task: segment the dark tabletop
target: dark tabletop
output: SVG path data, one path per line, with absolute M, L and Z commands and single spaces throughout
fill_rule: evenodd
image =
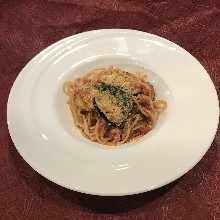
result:
M 214 83 L 219 96 L 220 93 L 220 0 L 214 0 L 111 0 L 44 0 L 40 1 L 34 0 L 0 0 L 0 219 L 6 220 L 23 219 L 99 219 L 110 219 L 155 220 L 168 219 L 201 220 L 220 219 L 220 128 L 210 148 L 203 158 L 195 167 L 182 177 L 174 182 L 159 189 L 137 195 L 120 197 L 99 197 L 76 192 L 63 188 L 47 180 L 32 169 L 22 158 L 17 151 L 9 135 L 6 116 L 8 95 L 15 79 L 24 66 L 39 52 L 56 41 L 75 34 L 90 30 L 108 28 L 122 28 L 139 30 L 155 34 L 168 39 L 178 44 L 195 56 L 206 69 Z

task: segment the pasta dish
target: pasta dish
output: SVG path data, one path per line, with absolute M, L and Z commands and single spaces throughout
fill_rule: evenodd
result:
M 147 81 L 147 76 L 140 73 L 130 73 L 111 66 L 107 68 L 99 68 L 91 71 L 83 76 L 72 81 L 66 81 L 63 85 L 63 91 L 68 97 L 68 103 L 73 116 L 75 125 L 80 128 L 83 135 L 87 138 L 98 143 L 111 146 L 126 143 L 132 140 L 138 139 L 146 134 L 155 127 L 160 112 L 166 108 L 167 104 L 165 100 L 156 100 L 154 87 Z

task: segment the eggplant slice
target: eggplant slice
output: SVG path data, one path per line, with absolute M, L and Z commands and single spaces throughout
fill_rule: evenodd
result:
M 96 86 L 95 99 L 94 97 L 93 104 L 98 114 L 108 123 L 115 127 L 119 128 L 122 124 L 128 117 L 133 108 L 134 102 L 132 98 L 132 94 L 129 93 L 123 90 L 123 87 L 116 85 L 107 84 L 103 83 L 100 83 L 100 84 Z
M 95 102 L 95 98 L 94 97 L 93 104 L 97 112 L 106 122 L 114 127 L 119 128 L 121 127 L 119 126 L 108 120 L 108 119 L 105 115 L 99 108 L 97 105 L 96 100 Z

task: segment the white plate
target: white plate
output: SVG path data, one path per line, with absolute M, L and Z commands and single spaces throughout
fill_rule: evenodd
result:
M 208 74 L 198 61 L 186 51 L 172 42 L 151 34 L 132 30 L 125 30 L 112 29 L 108 30 L 99 30 L 78 34 L 59 41 L 41 52 L 26 65 L 17 78 L 13 86 L 9 97 L 7 114 L 9 131 L 16 148 L 27 163 L 38 172 L 50 180 L 64 187 L 89 194 L 104 195 L 129 195 L 152 190 L 167 184 L 183 175 L 195 165 L 204 155 L 212 143 L 218 124 L 219 109 L 217 95 L 213 84 Z M 66 102 L 67 98 L 62 91 L 62 85 L 65 80 L 70 80 L 94 68 L 111 65 L 117 66 L 130 71 L 140 70 L 148 73 L 150 81 L 155 87 L 158 97 L 168 101 L 168 109 L 161 115 L 156 128 L 140 140 L 115 148 L 107 148 L 83 138 L 72 123 L 72 117 Z

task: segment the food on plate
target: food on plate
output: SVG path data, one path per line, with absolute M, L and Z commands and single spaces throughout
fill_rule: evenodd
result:
M 83 135 L 87 138 L 98 143 L 111 146 L 120 145 L 127 142 L 138 139 L 146 134 L 154 128 L 158 119 L 160 112 L 166 108 L 167 104 L 165 100 L 157 100 L 155 96 L 155 91 L 153 85 L 148 82 L 146 75 L 139 73 L 130 73 L 118 68 L 111 67 L 94 69 L 80 78 L 64 82 L 63 87 L 63 91 L 68 97 L 68 103 L 73 116 L 75 125 L 80 128 Z

